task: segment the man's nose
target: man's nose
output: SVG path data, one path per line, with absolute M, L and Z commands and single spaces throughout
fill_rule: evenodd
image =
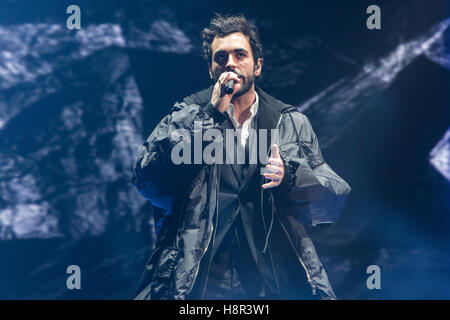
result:
M 236 66 L 236 64 L 234 58 L 232 54 L 231 54 L 229 55 L 228 56 L 228 60 L 226 66 L 225 66 L 228 71 L 233 70 Z

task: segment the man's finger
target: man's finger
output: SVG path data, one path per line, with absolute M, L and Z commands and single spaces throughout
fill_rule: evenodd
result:
M 239 77 L 235 73 L 231 72 L 223 72 L 219 78 L 219 81 L 221 85 L 224 85 L 227 81 L 231 79 L 237 81 L 239 81 Z
M 280 167 L 272 165 L 267 165 L 266 168 L 265 174 L 275 173 L 281 175 L 282 173 L 282 169 Z
M 283 163 L 281 158 L 269 158 L 268 163 L 268 164 L 273 165 L 280 167 L 283 167 Z
M 275 187 L 279 185 L 279 182 L 272 181 L 270 182 L 262 185 L 263 190 L 264 189 L 267 189 Z
M 264 174 L 265 179 L 269 179 L 273 181 L 279 181 L 281 180 L 281 176 L 279 174 L 273 173 L 275 174 Z

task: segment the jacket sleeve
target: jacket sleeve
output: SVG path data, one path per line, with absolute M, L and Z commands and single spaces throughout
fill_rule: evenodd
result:
M 226 117 L 210 104 L 203 107 L 196 104 L 189 104 L 183 101 L 174 105 L 170 114 L 162 119 L 141 147 L 134 168 L 134 175 L 132 183 L 142 195 L 155 206 L 164 209 L 167 215 L 171 213 L 175 199 L 185 194 L 184 189 L 188 187 L 203 166 L 203 161 L 196 165 L 194 160 L 193 145 L 195 131 L 218 128 Z M 183 142 L 186 147 L 182 152 L 178 150 Z M 180 158 L 189 160 L 180 163 Z
M 280 129 L 280 154 L 285 167 L 285 175 L 280 186 L 274 190 L 284 213 L 293 216 L 303 224 L 307 226 L 315 226 L 319 224 L 334 224 L 343 210 L 348 195 L 351 190 L 348 184 L 339 176 L 333 170 L 324 160 L 315 134 L 307 117 L 298 111 L 285 113 Z

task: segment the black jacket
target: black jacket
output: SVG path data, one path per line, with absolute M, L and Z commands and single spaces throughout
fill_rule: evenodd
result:
M 210 102 L 212 87 L 185 98 L 181 103 L 176 103 L 169 114 L 155 128 L 141 148 L 135 167 L 134 185 L 153 205 L 164 209 L 165 214 L 157 223 L 159 232 L 156 246 L 148 262 L 139 286 L 136 299 L 186 299 L 197 281 L 201 262 L 214 238 L 218 203 L 218 166 L 214 164 L 173 164 L 172 151 L 181 141 L 180 130 L 194 141 L 194 131 L 219 128 L 226 116 L 214 108 Z M 285 165 L 285 176 L 281 185 L 275 188 L 260 191 L 262 207 L 261 214 L 269 218 L 273 227 L 267 237 L 269 249 L 273 248 L 273 257 L 276 270 L 284 280 L 281 289 L 283 296 L 289 299 L 302 298 L 295 292 L 307 280 L 315 296 L 318 292 L 322 299 L 336 299 L 334 293 L 312 242 L 304 229 L 303 225 L 334 224 L 343 210 L 350 187 L 324 161 L 315 135 L 308 119 L 294 107 L 283 103 L 256 87 L 259 96 L 258 129 L 278 129 L 280 155 Z M 256 171 L 259 167 L 255 165 L 248 170 Z M 261 186 L 264 179 L 261 175 Z

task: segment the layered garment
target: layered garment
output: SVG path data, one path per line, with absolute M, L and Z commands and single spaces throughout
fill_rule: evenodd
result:
M 266 144 L 249 140 L 247 144 L 248 153 L 264 154 L 267 158 L 276 133 L 276 140 L 286 173 L 280 186 L 265 190 L 260 187 L 265 182 L 261 170 L 265 165 L 264 160 L 246 165 L 238 187 L 231 192 L 232 200 L 224 198 L 224 184 L 220 182 L 221 170 L 234 170 L 234 165 L 195 159 L 198 155 L 198 138 L 204 136 L 202 150 L 209 147 L 223 148 L 222 153 L 215 152 L 216 160 L 222 157 L 226 160 L 229 153 L 224 142 L 227 115 L 219 112 L 210 102 L 212 91 L 211 87 L 175 103 L 171 111 L 152 132 L 140 150 L 135 167 L 134 186 L 155 206 L 163 209 L 165 214 L 156 221 L 158 237 L 155 249 L 147 263 L 138 288 L 137 299 L 202 299 L 207 288 L 211 265 L 217 245 L 227 233 L 219 221 L 229 215 L 233 222 L 239 216 L 246 247 L 250 253 L 269 293 L 263 293 L 261 297 L 273 294 L 282 299 L 336 298 L 324 268 L 304 227 L 335 223 L 343 209 L 350 190 L 348 184 L 331 169 L 323 158 L 316 137 L 308 119 L 294 107 L 283 103 L 256 87 L 259 99 L 259 105 L 255 125 L 259 132 L 263 130 L 269 137 Z M 182 143 L 189 147 L 183 149 L 182 156 L 185 161 L 174 160 L 174 156 L 180 156 L 179 149 Z

